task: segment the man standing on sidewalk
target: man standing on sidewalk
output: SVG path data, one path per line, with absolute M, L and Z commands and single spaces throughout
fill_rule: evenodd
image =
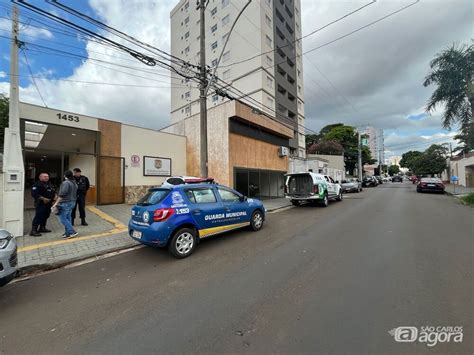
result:
M 54 186 L 49 181 L 49 173 L 42 172 L 39 176 L 38 180 L 32 187 L 31 193 L 33 198 L 34 198 L 35 214 L 32 224 L 32 229 L 29 236 L 41 236 L 41 233 L 48 233 L 52 231 L 46 228 L 46 224 L 51 212 L 51 208 L 53 204 L 56 194 Z
M 57 200 L 53 206 L 53 209 L 57 209 L 56 215 L 58 214 L 60 222 L 65 226 L 65 233 L 61 236 L 66 239 L 74 237 L 78 235 L 72 226 L 71 221 L 71 216 L 72 210 L 76 203 L 77 193 L 77 185 L 74 178 L 73 172 L 68 170 L 64 174 L 65 181 L 61 184 Z
M 76 209 L 79 208 L 79 213 L 81 220 L 81 225 L 86 226 L 88 225 L 85 219 L 86 217 L 85 207 L 86 197 L 87 192 L 90 187 L 89 179 L 85 176 L 82 175 L 81 169 L 76 168 L 73 169 L 75 181 L 76 181 L 78 189 L 77 190 L 77 198 L 76 203 L 72 211 L 72 225 L 74 225 L 74 220 L 76 216 Z

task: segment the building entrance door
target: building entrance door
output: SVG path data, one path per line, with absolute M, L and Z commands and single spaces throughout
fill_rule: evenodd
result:
M 97 197 L 99 205 L 112 204 L 120 204 L 125 202 L 125 158 L 119 157 L 99 156 L 99 174 L 98 178 L 99 180 Z

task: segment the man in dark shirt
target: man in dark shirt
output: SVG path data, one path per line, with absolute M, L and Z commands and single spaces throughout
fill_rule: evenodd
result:
M 77 168 L 73 169 L 74 177 L 78 187 L 77 190 L 77 198 L 76 203 L 72 211 L 72 225 L 74 225 L 74 220 L 76 216 L 76 209 L 79 208 L 79 213 L 81 220 L 81 225 L 86 226 L 88 225 L 85 219 L 86 217 L 85 207 L 86 197 L 87 192 L 90 187 L 89 179 L 85 176 L 82 175 L 81 169 Z
M 51 208 L 56 196 L 56 192 L 54 186 L 49 181 L 49 173 L 42 172 L 39 176 L 39 181 L 35 182 L 31 191 L 32 197 L 34 198 L 35 214 L 32 224 L 32 229 L 29 236 L 41 236 L 41 233 L 48 233 L 52 231 L 46 228 L 46 224 L 51 212 Z

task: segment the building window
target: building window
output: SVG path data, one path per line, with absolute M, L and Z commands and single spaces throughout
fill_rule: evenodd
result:
M 191 112 L 191 107 L 190 106 L 186 106 L 185 109 L 185 114 L 190 114 Z
M 185 24 L 188 24 L 189 22 L 189 17 L 186 17 L 184 21 Z
M 190 50 L 190 47 L 189 46 L 185 48 L 184 51 L 185 54 L 188 54 Z
M 224 53 L 222 58 L 224 62 L 227 62 L 230 58 L 230 51 L 231 50 L 227 51 Z
M 273 88 L 273 80 L 272 78 L 267 76 L 267 86 L 271 88 Z
M 223 26 L 227 25 L 230 21 L 230 17 L 231 16 L 227 15 L 223 18 L 222 19 L 222 24 Z
M 217 65 L 217 59 L 213 59 L 211 63 L 211 66 L 214 67 Z
M 267 15 L 265 15 L 265 21 L 268 26 L 271 27 L 271 18 Z
M 266 64 L 269 66 L 273 66 L 273 61 L 271 57 L 267 55 L 266 58 Z
M 222 2 L 222 6 L 223 8 L 227 6 L 230 2 L 230 0 L 221 0 Z
M 212 16 L 216 15 L 217 11 L 217 7 L 216 7 L 211 10 L 211 14 Z
M 301 71 L 299 70 L 297 70 L 297 74 L 298 78 L 301 78 Z
M 211 33 L 215 33 L 213 32 L 217 31 L 217 24 L 216 24 L 212 26 L 211 29 Z
M 189 38 L 189 31 L 185 33 L 184 37 L 185 39 Z
M 189 6 L 189 5 L 188 1 L 184 6 L 184 9 L 187 10 Z
M 271 47 L 272 47 L 272 40 L 267 34 L 266 36 L 266 44 Z
M 298 93 L 301 93 L 301 87 L 302 86 L 298 85 Z
M 214 102 L 214 103 L 218 101 L 218 95 L 216 94 L 217 95 L 213 95 L 212 98 L 212 102 Z
M 184 96 L 185 99 L 189 99 L 190 97 L 190 91 L 189 91 L 185 93 Z
M 223 72 L 223 79 L 225 80 L 230 78 L 230 69 L 229 69 Z
M 229 35 L 229 33 L 227 33 L 223 35 L 222 38 L 223 43 L 225 43 L 227 39 L 227 38 Z
M 271 108 L 275 107 L 274 106 L 274 101 L 271 97 L 267 96 L 267 106 Z
M 217 41 L 213 42 L 211 45 L 211 49 L 215 50 L 217 47 Z

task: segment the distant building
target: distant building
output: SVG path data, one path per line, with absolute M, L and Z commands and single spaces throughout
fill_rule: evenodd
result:
M 396 165 L 400 167 L 400 162 L 402 158 L 403 157 L 397 156 L 392 156 L 388 158 L 388 164 L 386 164 L 390 166 L 392 165 Z
M 374 127 L 368 126 L 363 128 L 360 133 L 367 136 L 367 145 L 370 150 L 372 158 L 376 160 L 376 165 L 383 164 L 385 160 L 384 155 L 384 137 L 383 130 Z

